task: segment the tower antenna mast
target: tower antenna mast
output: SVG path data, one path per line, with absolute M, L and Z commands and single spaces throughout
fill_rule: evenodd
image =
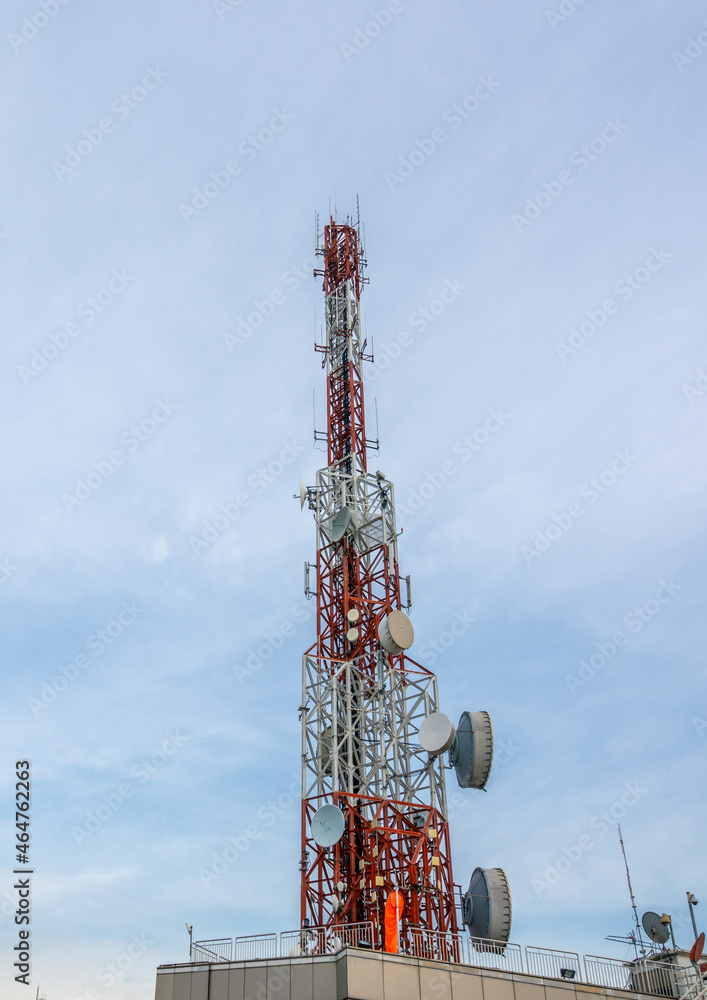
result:
M 436 674 L 407 655 L 415 634 L 402 602 L 394 486 L 383 472 L 368 470 L 368 452 L 378 450 L 378 440 L 367 433 L 362 365 L 373 360 L 361 331 L 360 296 L 367 281 L 363 233 L 357 205 L 355 217 L 338 222 L 335 209 L 321 235 L 317 227 L 315 274 L 324 280 L 324 342 L 315 344 L 326 376 L 327 431 L 315 431 L 315 441 L 326 442 L 327 465 L 317 472 L 315 487 L 301 486 L 299 499 L 314 515 L 317 545 L 315 590 L 309 587 L 309 567 L 305 574 L 307 596 L 316 596 L 317 638 L 303 655 L 302 721 L 302 781 L 301 926 L 304 935 L 333 935 L 339 941 L 445 960 L 459 961 L 457 886 L 453 881 L 445 778 L 445 756 L 448 751 L 461 788 L 484 788 L 491 769 L 493 734 L 488 712 L 464 712 L 457 728 L 439 709 Z M 474 936 L 508 941 L 512 903 L 502 869 L 476 869 L 460 915 Z
M 638 918 L 637 909 L 631 883 L 630 873 L 620 823 L 618 825 L 618 831 L 626 872 L 629 891 L 635 922 L 637 933 L 637 940 L 640 945 L 642 955 L 646 954 L 645 948 L 642 939 L 641 930 L 641 926 Z M 638 951 L 638 946 L 634 938 L 634 946 Z

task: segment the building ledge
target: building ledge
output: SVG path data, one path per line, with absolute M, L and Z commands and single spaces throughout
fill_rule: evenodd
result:
M 206 964 L 202 962 L 164 965 L 157 969 L 155 1000 L 580 1000 L 589 1000 L 589 995 L 599 998 L 634 998 L 651 995 L 619 989 L 526 974 L 347 947 L 334 954 L 254 959 Z

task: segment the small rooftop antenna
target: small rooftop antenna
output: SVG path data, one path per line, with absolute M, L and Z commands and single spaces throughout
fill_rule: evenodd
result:
M 646 955 L 641 933 L 641 926 L 638 918 L 636 905 L 631 883 L 628 863 L 623 839 L 620 824 L 618 824 L 618 832 L 624 861 L 626 870 L 627 880 L 629 891 L 637 932 L 637 942 L 634 938 L 634 946 L 638 953 L 638 943 L 640 946 L 642 955 Z
M 632 931 L 627 935 L 606 935 L 605 940 L 632 945 L 636 950 L 636 958 L 638 954 L 636 946 L 636 936 Z
M 193 925 L 189 925 L 185 920 L 186 929 L 189 935 L 190 961 L 192 961 L 193 947 Z

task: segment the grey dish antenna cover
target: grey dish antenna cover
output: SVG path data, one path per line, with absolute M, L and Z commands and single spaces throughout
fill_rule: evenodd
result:
M 420 727 L 418 737 L 421 746 L 429 753 L 436 756 L 445 753 L 454 743 L 456 734 L 454 725 L 448 716 L 440 712 L 435 712 L 427 716 Z
M 460 717 L 456 732 L 456 738 L 451 747 L 450 755 L 460 787 L 482 789 L 486 786 L 492 769 L 494 740 L 492 722 L 488 711 L 472 712 L 464 711 Z
M 488 869 L 476 868 L 472 874 L 468 889 L 463 898 L 463 920 L 467 927 L 472 938 L 479 938 L 505 944 L 509 940 L 512 916 L 512 904 L 510 890 L 505 872 L 499 868 Z
M 652 911 L 646 911 L 642 918 L 642 925 L 645 932 L 655 943 L 664 944 L 669 939 L 669 929 L 667 925 L 662 923 L 660 915 Z
M 331 847 L 339 841 L 343 834 L 345 826 L 345 820 L 343 812 L 336 806 L 328 803 L 317 810 L 311 820 L 311 834 L 316 843 L 321 847 Z
M 346 532 L 352 519 L 352 512 L 347 506 L 343 506 L 337 513 L 333 520 L 331 532 L 332 542 L 338 542 L 342 539 Z

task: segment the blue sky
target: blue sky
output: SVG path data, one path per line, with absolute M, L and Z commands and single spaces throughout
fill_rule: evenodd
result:
M 505 867 L 514 899 L 513 941 L 623 957 L 604 935 L 627 933 L 632 921 L 616 827 L 621 818 L 639 908 L 672 912 L 681 943 L 691 944 L 684 892 L 707 893 L 704 855 L 707 692 L 704 669 L 706 352 L 704 336 L 703 98 L 707 73 L 705 7 L 691 0 L 436 3 L 208 2 L 89 4 L 12 0 L 2 11 L 4 119 L 0 221 L 3 438 L 2 645 L 2 994 L 25 995 L 11 978 L 14 761 L 32 760 L 33 981 L 54 1000 L 86 997 L 139 1000 L 153 996 L 155 966 L 187 958 L 186 919 L 198 939 L 293 928 L 298 918 L 300 656 L 314 635 L 313 607 L 302 595 L 302 563 L 314 553 L 314 524 L 291 497 L 326 459 L 312 447 L 312 387 L 323 427 L 323 379 L 311 342 L 322 313 L 321 285 L 310 276 L 315 212 L 353 212 L 359 195 L 371 278 L 363 302 L 378 365 L 367 373 L 369 414 L 377 397 L 382 451 L 375 461 L 395 483 L 404 531 L 399 543 L 403 572 L 413 575 L 415 656 L 437 671 L 444 711 L 489 710 L 499 753 L 488 795 L 450 788 L 455 878 L 465 885 L 476 865 Z M 466 625 L 449 646 L 454 619 Z

